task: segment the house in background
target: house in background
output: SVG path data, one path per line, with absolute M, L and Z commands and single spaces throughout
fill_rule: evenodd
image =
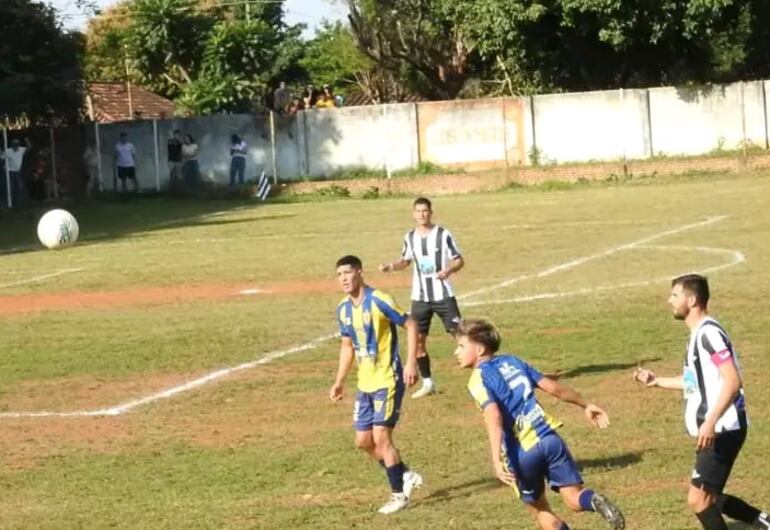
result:
M 164 119 L 175 115 L 175 107 L 172 101 L 138 86 L 134 85 L 127 87 L 126 83 L 118 82 L 91 82 L 87 84 L 85 98 L 85 109 L 87 117 L 92 121 L 106 123 L 139 119 Z

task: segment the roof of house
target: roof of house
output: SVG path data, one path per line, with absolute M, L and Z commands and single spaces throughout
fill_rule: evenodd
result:
M 145 119 L 156 119 L 169 117 L 175 114 L 174 103 L 170 100 L 136 85 L 131 84 L 131 105 L 134 115 L 130 116 L 128 91 L 125 83 L 101 82 L 90 82 L 87 86 L 87 92 L 90 99 L 90 105 L 86 103 L 87 111 L 94 121 L 103 123 L 129 120 L 138 118 Z

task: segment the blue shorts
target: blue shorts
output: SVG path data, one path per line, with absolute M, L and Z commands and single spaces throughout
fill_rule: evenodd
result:
M 394 388 L 385 388 L 372 392 L 357 391 L 353 415 L 353 426 L 358 431 L 370 431 L 374 426 L 395 427 L 398 421 L 403 397 L 405 391 L 403 383 L 398 381 Z
M 558 434 L 553 433 L 545 436 L 532 448 L 526 452 L 518 448 L 516 455 L 508 455 L 508 468 L 515 473 L 519 498 L 526 503 L 531 503 L 540 498 L 544 491 L 546 478 L 554 491 L 559 491 L 560 487 L 583 484 L 583 481 L 576 464 L 565 443 Z

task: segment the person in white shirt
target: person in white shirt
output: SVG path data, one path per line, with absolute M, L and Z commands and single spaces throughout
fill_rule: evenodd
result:
M 12 202 L 13 206 L 18 206 L 22 203 L 25 187 L 22 172 L 25 153 L 32 147 L 29 138 L 25 138 L 25 146 L 21 146 L 18 139 L 11 140 L 9 148 L 5 150 L 4 154 L 5 164 L 7 164 L 8 176 L 10 181 Z M 5 182 L 5 174 L 2 177 Z
M 119 142 L 115 146 L 114 156 L 117 169 L 117 175 L 121 182 L 121 188 L 123 192 L 127 191 L 126 179 L 131 179 L 133 182 L 135 192 L 139 193 L 139 187 L 136 175 L 135 163 L 136 157 L 136 151 L 134 145 L 127 141 L 127 133 L 121 133 Z
M 737 354 L 726 331 L 708 312 L 709 288 L 706 277 L 695 274 L 689 274 L 673 279 L 669 300 L 675 319 L 684 321 L 691 331 L 686 350 L 683 375 L 674 377 L 659 377 L 650 370 L 640 367 L 633 373 L 633 379 L 647 386 L 682 391 L 686 402 L 685 421 L 688 433 L 697 440 L 695 465 L 692 473 L 688 497 L 688 504 L 705 530 L 728 530 L 722 514 L 761 529 L 770 530 L 770 517 L 737 497 L 723 492 L 731 471 L 746 438 L 749 424 L 743 387 L 743 379 Z
M 246 165 L 247 144 L 237 135 L 233 134 L 231 137 L 230 153 L 231 157 L 230 174 L 230 186 L 235 186 L 237 178 L 238 184 L 243 184 L 244 180 Z
M 199 166 L 197 158 L 199 148 L 191 134 L 185 134 L 181 150 L 182 160 L 182 173 L 185 186 L 191 189 L 197 187 L 199 180 Z

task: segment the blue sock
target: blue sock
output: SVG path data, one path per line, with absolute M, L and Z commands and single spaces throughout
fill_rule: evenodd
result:
M 595 511 L 592 502 L 594 495 L 594 491 L 590 489 L 583 489 L 579 495 L 579 505 L 583 511 Z
M 404 469 L 403 464 L 399 463 L 392 466 L 386 468 L 389 483 L 391 487 L 392 492 L 397 493 L 403 493 L 403 479 Z

